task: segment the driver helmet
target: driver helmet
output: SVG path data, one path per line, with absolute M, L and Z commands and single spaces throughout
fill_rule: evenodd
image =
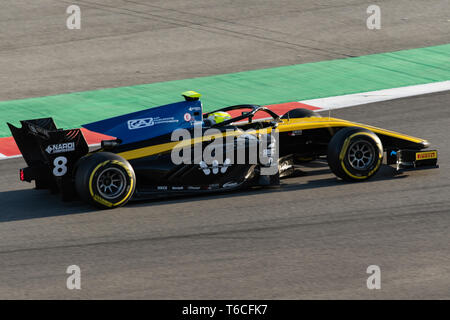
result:
M 227 120 L 231 119 L 231 115 L 229 113 L 221 111 L 217 111 L 219 112 L 216 112 L 209 114 L 207 119 L 211 121 L 212 124 L 215 124 L 223 122 Z

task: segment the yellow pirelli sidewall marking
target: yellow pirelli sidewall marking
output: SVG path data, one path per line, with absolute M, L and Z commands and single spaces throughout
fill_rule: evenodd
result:
M 129 190 L 125 197 L 120 201 L 114 204 L 114 206 L 117 206 L 121 204 L 130 196 L 133 189 L 134 184 L 134 180 L 129 170 L 122 162 L 115 160 L 113 160 L 112 163 L 114 163 L 123 167 L 127 173 L 130 179 L 130 185 Z
M 108 206 L 108 207 L 117 206 L 124 202 L 130 195 L 133 189 L 134 184 L 134 180 L 129 170 L 124 164 L 119 161 L 115 160 L 106 160 L 95 167 L 90 176 L 89 183 L 89 189 L 91 196 L 93 199 L 101 204 Z M 93 179 L 95 174 L 98 170 L 100 168 L 109 163 L 111 163 L 119 165 L 125 169 L 130 178 L 130 187 L 128 192 L 126 196 L 120 201 L 116 203 L 112 203 L 100 197 L 94 193 L 92 185 Z
M 344 161 L 345 155 L 349 146 L 350 142 L 351 139 L 356 136 L 361 135 L 365 135 L 373 139 L 372 135 L 370 133 L 364 132 L 358 132 L 348 137 L 344 142 L 341 152 L 339 156 L 339 161 L 340 159 L 342 169 L 344 170 L 346 174 L 355 179 L 365 179 L 369 177 L 375 172 L 376 172 L 381 164 L 382 160 L 382 154 L 383 153 L 379 152 L 379 157 L 378 162 L 373 170 L 368 173 L 367 175 L 363 176 L 357 176 L 349 172 L 345 165 Z
M 423 152 L 420 152 L 416 153 L 416 160 L 421 160 L 436 159 L 437 157 L 437 151 L 427 151 Z
M 89 183 L 89 189 L 92 199 L 93 199 L 98 202 L 109 207 L 112 207 L 113 205 L 113 204 L 99 197 L 95 194 L 94 195 L 92 184 L 94 176 L 98 169 L 103 166 L 109 162 L 109 160 L 108 160 L 101 163 L 95 167 L 90 176 Z

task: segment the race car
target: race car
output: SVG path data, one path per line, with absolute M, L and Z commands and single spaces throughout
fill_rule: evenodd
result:
M 61 194 L 63 200 L 81 199 L 100 208 L 118 208 L 133 199 L 144 199 L 232 190 L 257 186 L 278 186 L 281 178 L 293 176 L 303 163 L 316 159 L 326 160 L 332 172 L 340 179 L 357 182 L 368 180 L 376 174 L 382 164 L 394 165 L 397 171 L 437 167 L 437 150 L 424 150 L 430 145 L 426 140 L 379 128 L 335 118 L 325 117 L 306 109 L 293 109 L 284 114 L 280 115 L 265 107 L 257 105 L 236 105 L 204 113 L 199 92 L 189 91 L 183 93 L 184 101 L 148 109 L 83 125 L 86 129 L 113 137 L 101 142 L 101 146 L 95 150 L 90 150 L 80 129 L 63 130 L 57 128 L 52 118 L 37 119 L 21 121 L 21 129 L 7 123 L 28 167 L 20 169 L 20 180 L 29 182 L 34 181 L 37 189 L 48 189 Z

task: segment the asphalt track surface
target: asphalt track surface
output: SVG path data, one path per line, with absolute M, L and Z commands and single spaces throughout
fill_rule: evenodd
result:
M 96 211 L 81 203 L 63 203 L 45 191 L 36 191 L 17 181 L 17 170 L 24 164 L 17 160 L 0 161 L 1 180 L 0 191 L 2 209 L 0 220 L 0 298 L 201 298 L 205 299 L 262 298 L 357 298 L 450 298 L 450 248 L 449 243 L 450 209 L 450 144 L 448 138 L 450 92 L 374 104 L 335 111 L 333 115 L 418 135 L 428 139 L 440 150 L 441 167 L 435 170 L 417 171 L 398 176 L 388 167 L 382 169 L 373 180 L 357 184 L 338 181 L 324 164 L 317 163 L 306 169 L 309 173 L 302 177 L 283 180 L 282 188 L 158 201 L 134 203 L 113 211 Z M 75 292 L 65 289 L 66 267 L 74 263 L 82 269 L 82 291 Z M 374 263 L 382 269 L 382 289 L 376 292 L 366 289 L 366 268 Z
M 227 0 L 81 0 L 2 0 L 0 6 L 0 101 L 49 95 L 196 77 L 356 56 L 443 44 L 450 41 L 450 5 L 448 0 L 387 0 L 383 1 L 363 0 L 247 0 L 243 1 Z M 67 30 L 66 25 L 66 7 L 77 3 L 81 9 L 81 30 Z M 381 29 L 374 31 L 366 28 L 367 6 L 377 4 L 381 7 Z
M 64 203 L 45 191 L 32 191 L 32 185 L 18 182 L 18 171 L 24 164 L 21 159 L 0 161 L 0 298 L 7 298 L 192 299 L 249 299 L 258 298 L 291 299 L 350 298 L 354 299 L 421 298 L 450 299 L 450 198 L 450 143 L 448 137 L 450 92 L 390 101 L 334 111 L 333 116 L 375 125 L 428 139 L 440 152 L 440 168 L 395 176 L 389 167 L 383 168 L 372 181 L 357 184 L 345 183 L 336 179 L 324 164 L 316 163 L 305 169 L 308 173 L 302 177 L 284 180 L 280 188 L 159 201 L 132 203 L 122 208 L 109 211 L 97 211 L 80 202 Z M 366 1 L 313 2 L 259 2 L 239 10 L 232 1 L 218 2 L 198 1 L 204 5 L 194 13 L 205 16 L 204 26 L 222 25 L 242 31 L 253 32 L 303 43 L 315 44 L 316 50 L 299 47 L 292 48 L 235 34 L 213 34 L 152 19 L 139 20 L 133 15 L 111 13 L 109 9 L 91 9 L 103 19 L 93 22 L 105 36 L 86 40 L 61 38 L 58 45 L 52 32 L 20 37 L 12 26 L 8 35 L 3 34 L 0 50 L 2 67 L 1 91 L 2 99 L 34 96 L 80 90 L 180 78 L 342 57 L 323 50 L 356 55 L 444 43 L 448 42 L 447 1 L 438 1 L 425 7 L 418 1 L 383 1 L 392 13 L 384 20 L 393 27 L 373 36 L 358 24 L 364 23 Z M 55 24 L 60 7 L 65 10 L 66 2 L 42 0 L 36 6 L 31 24 L 22 27 L 30 31 L 42 26 L 44 20 Z M 66 289 L 66 268 L 73 263 L 82 268 L 81 291 Z M 382 290 L 368 290 L 366 268 L 373 264 L 381 266 Z M 19 6 L 25 16 L 32 13 L 32 1 L 9 1 L 12 8 Z M 78 45 L 83 53 L 76 62 L 63 55 Z M 186 18 L 186 13 L 159 8 L 159 15 L 169 14 Z M 107 1 L 110 6 L 143 6 L 127 1 Z M 145 67 L 150 74 L 126 73 L 132 66 Z M 188 5 L 174 0 L 170 6 L 188 12 Z M 87 58 L 94 53 L 106 58 L 95 64 Z M 130 27 L 130 34 L 114 37 L 124 25 Z M 347 35 L 329 33 L 337 27 L 348 28 Z M 134 43 L 136 47 L 124 51 L 124 41 Z M 412 5 L 406 13 L 400 9 L 407 2 Z M 74 67 L 67 67 L 63 61 L 74 61 Z M 116 27 L 106 27 L 109 21 L 116 21 Z M 41 17 L 54 9 L 54 16 Z M 39 51 L 48 58 L 40 60 Z M 2 25 L 6 14 L 1 10 Z M 378 38 L 373 44 L 367 37 Z M 63 76 L 69 69 L 72 77 Z

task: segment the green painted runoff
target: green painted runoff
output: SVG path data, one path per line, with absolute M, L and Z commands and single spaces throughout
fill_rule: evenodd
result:
M 376 90 L 450 80 L 450 44 L 342 59 L 264 69 L 235 73 L 125 87 L 106 89 L 0 102 L 0 137 L 11 136 L 5 122 L 17 124 L 19 120 L 52 116 L 60 128 L 75 128 L 87 123 L 123 114 L 182 100 L 181 93 L 188 90 L 193 90 L 201 93 L 205 112 L 228 105 L 252 103 L 266 105 Z

